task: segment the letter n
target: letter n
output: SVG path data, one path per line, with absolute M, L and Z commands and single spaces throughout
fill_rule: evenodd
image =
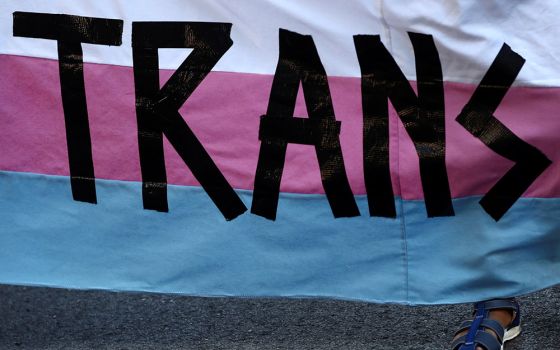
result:
M 441 64 L 432 36 L 414 33 L 408 33 L 415 52 L 418 96 L 417 97 L 409 82 L 377 35 L 355 35 L 354 41 L 362 74 L 362 98 L 364 125 L 364 169 L 370 216 L 396 217 L 389 165 L 388 127 L 388 100 L 390 100 L 414 144 L 419 160 L 420 174 L 428 217 L 449 216 L 454 215 L 445 160 L 445 121 L 444 94 Z

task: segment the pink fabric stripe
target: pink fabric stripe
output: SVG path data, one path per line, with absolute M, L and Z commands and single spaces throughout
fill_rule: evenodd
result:
M 63 114 L 60 93 L 57 61 L 0 54 L 0 63 L 3 73 L 0 79 L 0 170 L 69 175 Z M 260 115 L 266 111 L 273 76 L 241 73 L 211 72 L 183 107 L 181 113 L 233 187 L 252 190 L 259 148 L 258 131 Z M 107 65 L 85 64 L 85 75 L 96 178 L 141 181 L 138 153 L 133 76 L 132 68 Z M 529 88 L 517 87 L 511 89 L 495 115 L 522 138 L 541 149 L 554 163 L 524 195 L 531 197 L 560 197 L 560 164 L 560 119 L 556 118 L 560 107 L 560 88 Z M 447 145 L 447 166 L 453 197 L 483 194 L 513 165 L 495 154 L 453 120 L 469 98 L 475 86 L 466 84 L 446 83 Z M 362 124 L 360 78 L 329 77 L 329 81 L 337 119 L 342 122 L 341 142 L 347 172 L 354 194 L 365 194 L 362 160 Z M 391 108 L 391 167 L 395 193 L 406 199 L 419 199 L 423 197 L 418 169 L 418 158 L 404 128 Z M 313 146 L 289 145 L 281 189 L 285 192 L 306 193 L 323 193 L 318 166 Z M 167 141 L 165 152 L 169 184 L 199 185 L 188 169 Z M 304 101 L 300 93 L 295 116 L 306 116 Z M 162 83 L 171 75 L 173 71 L 161 71 Z

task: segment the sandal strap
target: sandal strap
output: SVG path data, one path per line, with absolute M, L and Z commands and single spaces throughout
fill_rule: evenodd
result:
M 489 333 L 483 331 L 479 331 L 476 336 L 475 339 L 475 344 L 476 344 L 483 347 L 487 350 L 501 350 L 502 344 L 501 342 L 500 342 L 494 337 Z M 473 350 L 475 350 L 475 347 L 473 347 Z
M 466 335 L 464 335 L 454 340 L 451 345 L 451 350 L 459 350 L 460 347 L 465 344 L 466 340 Z
M 499 342 L 502 344 L 505 331 L 501 324 L 495 320 L 489 319 L 483 319 L 478 326 L 478 330 L 482 328 L 489 329 L 495 333 L 497 337 Z M 470 329 L 474 321 L 472 320 L 466 320 L 460 325 L 459 329 L 455 334 L 455 336 L 460 333 L 469 329 Z
M 515 327 L 520 325 L 520 321 L 521 315 L 520 308 L 519 304 L 516 299 L 512 298 L 508 299 L 494 299 L 476 303 L 474 307 L 474 313 L 476 314 L 480 309 L 488 311 L 499 309 L 503 309 L 511 311 L 514 316 L 514 318 L 511 323 L 510 328 Z
M 497 321 L 490 319 L 484 319 L 482 323 L 482 327 L 492 330 L 495 334 L 500 344 L 502 345 L 505 332 L 505 331 L 501 324 Z
M 486 350 L 501 350 L 503 344 L 494 337 L 489 333 L 479 330 L 476 335 L 472 342 L 467 342 L 467 337 L 468 336 L 464 335 L 452 342 L 451 349 L 454 350 L 475 350 L 477 346 L 483 347 Z
M 475 312 L 480 309 L 490 310 L 503 309 L 510 310 L 516 312 L 519 310 L 519 305 L 515 299 L 495 299 L 491 300 L 483 301 L 475 304 Z

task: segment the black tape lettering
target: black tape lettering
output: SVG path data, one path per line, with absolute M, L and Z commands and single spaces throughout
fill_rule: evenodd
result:
M 248 210 L 208 154 L 200 142 L 178 112 L 180 108 L 232 44 L 230 37 L 231 23 L 177 22 L 132 22 L 132 38 L 140 159 L 143 182 L 143 208 L 161 211 L 168 211 L 167 198 L 167 184 L 163 148 L 163 135 L 165 135 L 209 196 L 227 220 L 231 220 Z M 190 54 L 160 90 L 159 86 L 158 48 L 194 48 Z
M 261 118 L 259 137 L 261 141 L 251 212 L 275 221 L 278 202 L 280 185 L 288 143 L 314 145 L 318 159 L 323 186 L 334 217 L 350 217 L 360 215 L 347 178 L 339 138 L 340 122 L 336 121 L 326 74 L 311 36 L 280 29 L 279 34 L 280 55 L 272 86 L 266 115 Z M 301 81 L 309 118 L 297 118 L 293 117 L 298 90 Z
M 61 93 L 64 113 L 72 192 L 74 200 L 92 203 L 97 202 L 89 125 L 83 73 L 83 58 L 81 43 L 119 46 L 122 42 L 123 21 L 121 20 L 54 14 L 14 12 L 13 35 L 19 37 L 35 38 L 57 40 Z
M 464 128 L 498 154 L 516 163 L 490 190 L 481 200 L 480 204 L 489 215 L 497 221 L 506 213 L 528 188 L 552 162 L 538 149 L 519 138 L 493 115 L 509 89 L 512 85 L 525 62 L 523 58 L 512 50 L 505 43 L 470 99 L 456 119 Z
M 363 133 L 364 141 L 364 167 L 366 188 L 371 216 L 396 217 L 389 166 L 388 105 L 387 99 L 391 101 L 415 146 L 419 159 L 420 173 L 428 217 L 449 216 L 454 215 L 445 161 L 445 119 L 444 96 L 441 65 L 438 53 L 431 35 L 408 33 L 415 52 L 418 93 L 417 97 L 404 75 L 377 35 L 355 35 L 354 41 L 362 75 L 362 96 L 364 127 Z

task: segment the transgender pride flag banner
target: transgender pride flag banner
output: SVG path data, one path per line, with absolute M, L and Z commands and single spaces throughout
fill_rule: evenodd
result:
M 326 297 L 412 304 L 450 303 L 518 295 L 560 283 L 560 83 L 559 6 L 556 1 L 462 1 L 186 0 L 151 1 L 105 0 L 4 0 L 0 6 L 0 283 L 212 296 Z

